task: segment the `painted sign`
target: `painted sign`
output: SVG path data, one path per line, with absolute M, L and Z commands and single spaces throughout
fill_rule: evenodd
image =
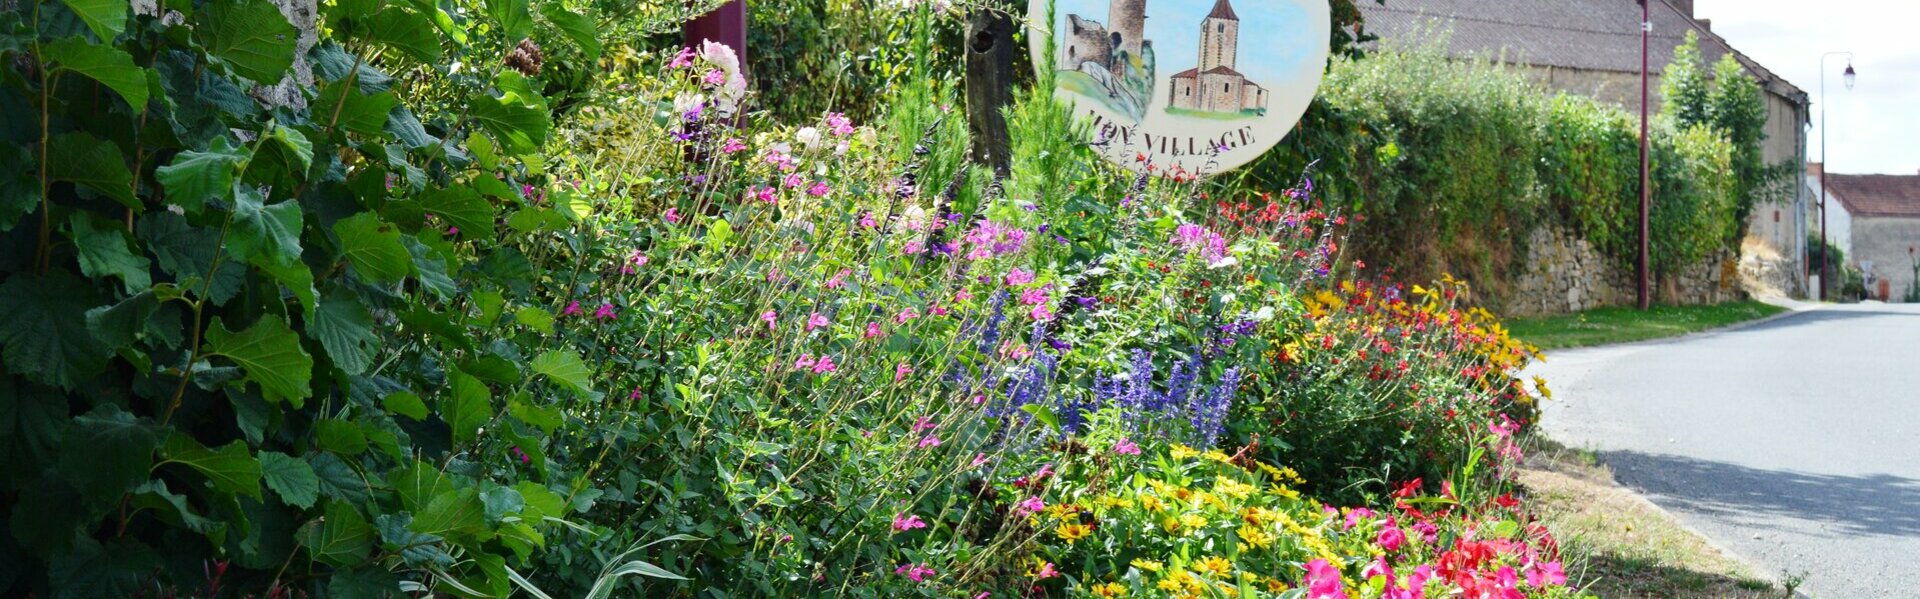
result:
M 1047 23 L 1049 4 L 1053 4 L 1053 67 L 1056 72 L 1056 95 L 1075 104 L 1074 111 L 1091 123 L 1094 146 L 1112 161 L 1138 170 L 1152 164 L 1157 172 L 1205 177 L 1247 164 L 1281 141 L 1301 117 L 1317 91 L 1328 57 L 1330 18 L 1327 0 L 1029 0 L 1034 23 Z M 1047 69 L 1047 32 L 1036 31 L 1028 37 L 1035 64 Z

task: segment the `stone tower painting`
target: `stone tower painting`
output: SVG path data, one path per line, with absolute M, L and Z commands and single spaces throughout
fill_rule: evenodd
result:
M 1216 0 L 1212 9 L 1201 21 L 1198 67 L 1175 74 L 1172 78 L 1168 99 L 1168 109 L 1217 113 L 1240 113 L 1255 115 L 1263 113 L 1268 103 L 1267 90 L 1236 70 L 1240 20 L 1233 10 L 1230 0 Z
M 1151 40 L 1145 38 L 1146 0 L 1110 0 L 1106 24 L 1075 14 L 1069 14 L 1062 33 L 1058 69 L 1073 73 L 1076 85 L 1084 95 L 1088 95 L 1137 120 L 1145 115 L 1147 101 L 1154 97 L 1154 60 Z

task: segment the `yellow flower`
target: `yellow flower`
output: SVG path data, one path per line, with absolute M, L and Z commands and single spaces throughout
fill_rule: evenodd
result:
M 1244 500 L 1255 490 L 1253 486 L 1235 481 L 1225 477 L 1218 477 L 1214 489 L 1221 493 L 1234 498 Z
M 1542 399 L 1552 400 L 1552 393 L 1549 388 L 1545 379 L 1540 376 L 1534 376 L 1533 379 L 1535 383 L 1536 390 Z
M 1201 455 L 1206 459 L 1225 464 L 1226 463 L 1231 463 L 1232 457 L 1218 450 L 1210 450 Z
M 1178 534 L 1180 530 L 1181 524 L 1179 520 L 1170 516 L 1162 519 L 1161 526 L 1170 534 Z
M 1057 529 L 1056 532 L 1060 538 L 1070 544 L 1080 539 L 1087 537 L 1092 531 L 1091 527 L 1087 525 L 1078 523 L 1061 523 Z
M 1159 498 L 1149 495 L 1144 495 L 1139 497 L 1140 506 L 1149 511 L 1157 512 L 1163 510 L 1165 506 L 1163 502 Z
M 1180 517 L 1180 524 L 1188 528 L 1195 529 L 1203 528 L 1209 523 L 1203 516 L 1196 514 L 1186 514 Z
M 1233 568 L 1232 562 L 1217 556 L 1209 556 L 1199 561 L 1196 566 L 1196 571 L 1202 571 L 1217 577 L 1224 577 L 1232 572 Z
M 1163 565 L 1161 562 L 1141 559 L 1134 559 L 1129 563 L 1133 566 L 1145 571 L 1154 572 L 1161 572 Z
M 1182 444 L 1174 444 L 1171 450 L 1171 456 L 1177 460 L 1185 460 L 1201 454 L 1192 448 Z
M 1247 545 L 1257 548 L 1266 548 L 1273 540 L 1273 536 L 1269 533 L 1261 529 L 1250 526 L 1241 526 L 1236 532 L 1240 539 L 1244 541 Z
M 1120 597 L 1125 591 L 1125 587 L 1115 582 L 1110 582 L 1106 583 L 1093 585 L 1091 590 L 1095 596 L 1106 598 Z
M 1156 587 L 1164 591 L 1171 592 L 1178 592 L 1183 586 L 1176 577 L 1170 576 L 1157 582 Z
M 1288 589 L 1288 585 L 1284 582 L 1276 578 L 1270 578 L 1265 581 L 1267 589 L 1270 593 L 1277 594 L 1285 591 Z

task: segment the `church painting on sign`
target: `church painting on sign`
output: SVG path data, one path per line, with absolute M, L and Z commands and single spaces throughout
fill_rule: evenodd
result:
M 1168 93 L 1168 112 L 1192 111 L 1214 113 L 1234 113 L 1256 116 L 1264 114 L 1268 101 L 1267 90 L 1235 69 L 1238 57 L 1240 20 L 1228 0 L 1216 0 L 1214 7 L 1200 23 L 1200 49 L 1198 66 L 1173 75 Z

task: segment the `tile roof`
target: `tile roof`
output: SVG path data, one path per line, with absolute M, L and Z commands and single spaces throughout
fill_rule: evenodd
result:
M 1229 0 L 1217 0 L 1210 13 L 1207 18 L 1219 18 L 1233 20 L 1239 20 L 1231 6 Z
M 1532 65 L 1636 73 L 1640 70 L 1641 9 L 1638 0 L 1387 0 L 1386 5 L 1364 1 L 1356 3 L 1365 18 L 1365 29 L 1384 38 L 1402 38 L 1436 30 L 1449 33 L 1449 55 L 1503 58 Z M 1655 1 L 1652 13 L 1653 37 L 1648 67 L 1655 73 L 1662 72 L 1688 30 L 1700 33 L 1702 54 L 1708 66 L 1730 52 L 1772 93 L 1804 102 L 1804 92 L 1731 47 L 1727 41 L 1664 0 Z
M 1849 214 L 1856 216 L 1887 216 L 1920 217 L 1920 175 L 1854 175 L 1826 174 L 1826 181 L 1832 198 L 1844 204 Z

